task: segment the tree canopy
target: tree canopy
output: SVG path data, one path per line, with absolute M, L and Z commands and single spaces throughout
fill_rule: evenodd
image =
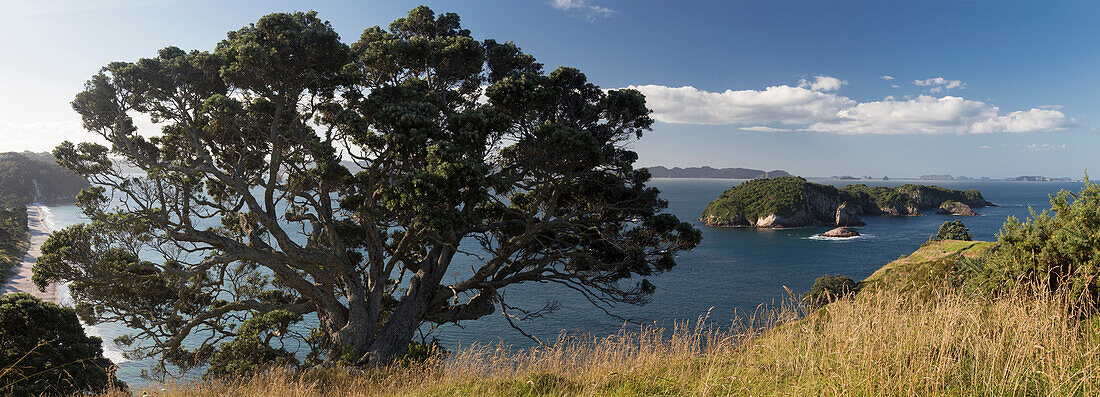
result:
M 94 182 L 77 200 L 91 221 L 52 234 L 35 269 L 35 282 L 70 281 L 78 312 L 87 322 L 116 321 L 135 330 L 120 341 L 134 358 L 155 357 L 184 369 L 207 364 L 213 374 L 245 372 L 264 362 L 298 365 L 306 345 L 305 365 L 344 362 L 362 365 L 390 362 L 402 354 L 421 325 L 459 322 L 513 309 L 501 294 L 507 286 L 523 283 L 553 283 L 576 291 L 601 308 L 648 302 L 655 287 L 644 278 L 673 268 L 677 251 L 695 248 L 700 232 L 667 213 L 656 189 L 645 186 L 650 174 L 632 166 L 638 156 L 627 147 L 653 125 L 643 95 L 632 89 L 603 90 L 574 68 L 560 67 L 550 72 L 511 42 L 476 41 L 452 12 L 438 15 L 422 5 L 386 28 L 370 27 L 350 46 L 313 13 L 274 13 L 229 34 L 212 52 L 163 48 L 156 57 L 109 64 L 91 78 L 72 104 L 87 128 L 111 144 L 65 143 L 54 150 L 60 164 Z M 476 246 L 478 263 L 454 283 L 442 282 L 462 246 Z M 139 131 L 132 117 L 145 114 L 161 126 L 160 131 Z M 295 326 L 305 315 L 317 317 L 317 328 L 305 333 Z M 141 170 L 139 175 L 122 172 L 122 165 Z
M 103 392 L 113 388 L 125 389 L 126 385 L 115 378 L 113 363 L 104 357 L 100 338 L 86 336 L 73 310 L 40 300 L 26 293 L 14 293 L 0 296 L 0 392 L 6 395 L 22 396 L 39 395 L 68 395 L 86 392 Z

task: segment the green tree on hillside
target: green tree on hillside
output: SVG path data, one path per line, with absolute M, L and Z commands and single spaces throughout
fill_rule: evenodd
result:
M 1023 282 L 1025 286 L 1044 285 L 1056 291 L 1064 292 L 1078 301 L 1083 309 L 1092 310 L 1100 300 L 1100 185 L 1091 182 L 1085 174 L 1085 187 L 1079 192 L 1061 191 L 1050 197 L 1051 208 L 1038 213 L 1032 209 L 1030 218 L 1022 221 L 1010 216 L 997 235 L 999 244 L 992 254 L 964 269 L 967 280 L 987 290 L 1011 290 Z
M 86 392 L 103 392 L 113 388 L 125 389 L 125 385 L 115 378 L 113 362 L 101 356 L 103 352 L 100 338 L 86 336 L 73 310 L 40 300 L 26 293 L 15 293 L 0 296 L 0 394 L 18 396 L 43 395 L 68 395 Z
M 941 225 L 936 234 L 930 237 L 928 241 L 951 240 L 973 241 L 973 238 L 968 229 L 961 221 L 956 220 L 945 222 Z
M 54 150 L 61 164 L 94 182 L 77 200 L 92 221 L 54 233 L 35 269 L 35 282 L 69 281 L 81 317 L 91 322 L 117 321 L 137 330 L 121 340 L 136 358 L 152 356 L 183 368 L 212 363 L 221 373 L 236 373 L 236 356 L 292 363 L 297 346 L 309 345 L 317 362 L 368 365 L 390 362 L 401 355 L 420 326 L 476 319 L 498 311 L 515 312 L 501 294 L 508 286 L 523 283 L 555 284 L 576 291 L 601 308 L 647 302 L 655 287 L 644 278 L 673 268 L 677 251 L 691 249 L 701 240 L 698 230 L 666 213 L 657 190 L 645 186 L 649 173 L 632 167 L 638 156 L 626 147 L 653 124 L 643 96 L 635 90 L 602 90 L 576 69 L 561 67 L 549 73 L 511 42 L 475 41 L 453 13 L 438 15 L 420 6 L 388 26 L 367 28 L 356 43 L 345 46 L 330 25 L 311 13 L 272 14 L 232 33 L 211 52 L 164 48 L 156 58 L 110 63 L 90 79 L 72 104 L 87 128 L 111 145 L 65 143 Z M 164 125 L 157 136 L 140 134 L 130 115 L 146 114 Z M 319 318 L 317 329 L 305 336 L 293 326 L 307 315 Z M 122 173 L 116 160 L 143 171 L 139 178 Z M 478 263 L 452 270 L 455 257 L 465 255 Z M 460 279 L 443 278 L 451 270 L 462 271 Z

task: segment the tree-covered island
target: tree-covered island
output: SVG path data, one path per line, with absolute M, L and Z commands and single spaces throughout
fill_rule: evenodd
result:
M 923 210 L 938 208 L 946 201 L 963 203 L 971 207 L 993 206 L 994 204 L 985 200 L 978 190 L 959 191 L 935 186 L 908 184 L 897 187 L 869 186 L 862 184 L 849 185 L 839 189 L 833 186 L 813 183 L 799 177 L 781 177 L 747 181 L 729 189 L 707 205 L 699 219 L 707 225 L 728 227 L 749 226 L 761 228 L 795 227 L 815 225 L 832 226 L 853 226 L 864 225 L 859 215 L 877 215 L 910 216 L 920 215 Z

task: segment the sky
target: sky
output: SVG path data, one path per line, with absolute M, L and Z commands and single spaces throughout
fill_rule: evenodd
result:
M 457 12 L 476 38 L 512 41 L 551 69 L 561 65 L 579 68 L 594 83 L 606 89 L 633 88 L 645 93 L 657 124 L 632 147 L 639 153 L 638 165 L 738 167 L 785 170 L 802 176 L 863 175 L 900 177 L 933 174 L 1000 177 L 1026 175 L 1079 177 L 1087 169 L 1099 170 L 1100 110 L 1100 1 L 935 0 L 907 1 L 756 0 L 670 1 L 612 0 L 450 1 L 346 1 L 0 0 L 6 23 L 0 25 L 0 151 L 48 151 L 61 142 L 92 139 L 68 104 L 90 76 L 107 63 L 155 56 L 158 49 L 171 45 L 187 49 L 211 50 L 228 33 L 272 12 L 316 10 L 350 44 L 368 27 L 387 24 L 422 3 L 438 12 Z

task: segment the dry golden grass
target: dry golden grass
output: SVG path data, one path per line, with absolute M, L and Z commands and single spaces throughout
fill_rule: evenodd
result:
M 339 371 L 295 375 L 276 371 L 247 380 L 168 385 L 147 390 L 150 395 L 179 396 L 227 395 L 231 396 L 414 395 L 553 395 L 755 395 L 1100 395 L 1100 322 L 1095 315 L 1083 321 L 1060 296 L 1020 293 L 992 300 L 964 296 L 945 286 L 929 298 L 882 287 L 862 293 L 854 299 L 837 301 L 813 313 L 799 316 L 800 308 L 789 305 L 768 312 L 773 326 L 764 330 L 741 323 L 730 327 L 714 327 L 702 322 L 669 330 L 651 327 L 626 330 L 607 338 L 564 338 L 548 347 L 520 351 L 494 346 L 464 347 L 445 359 L 406 368 L 396 367 L 355 374 Z

